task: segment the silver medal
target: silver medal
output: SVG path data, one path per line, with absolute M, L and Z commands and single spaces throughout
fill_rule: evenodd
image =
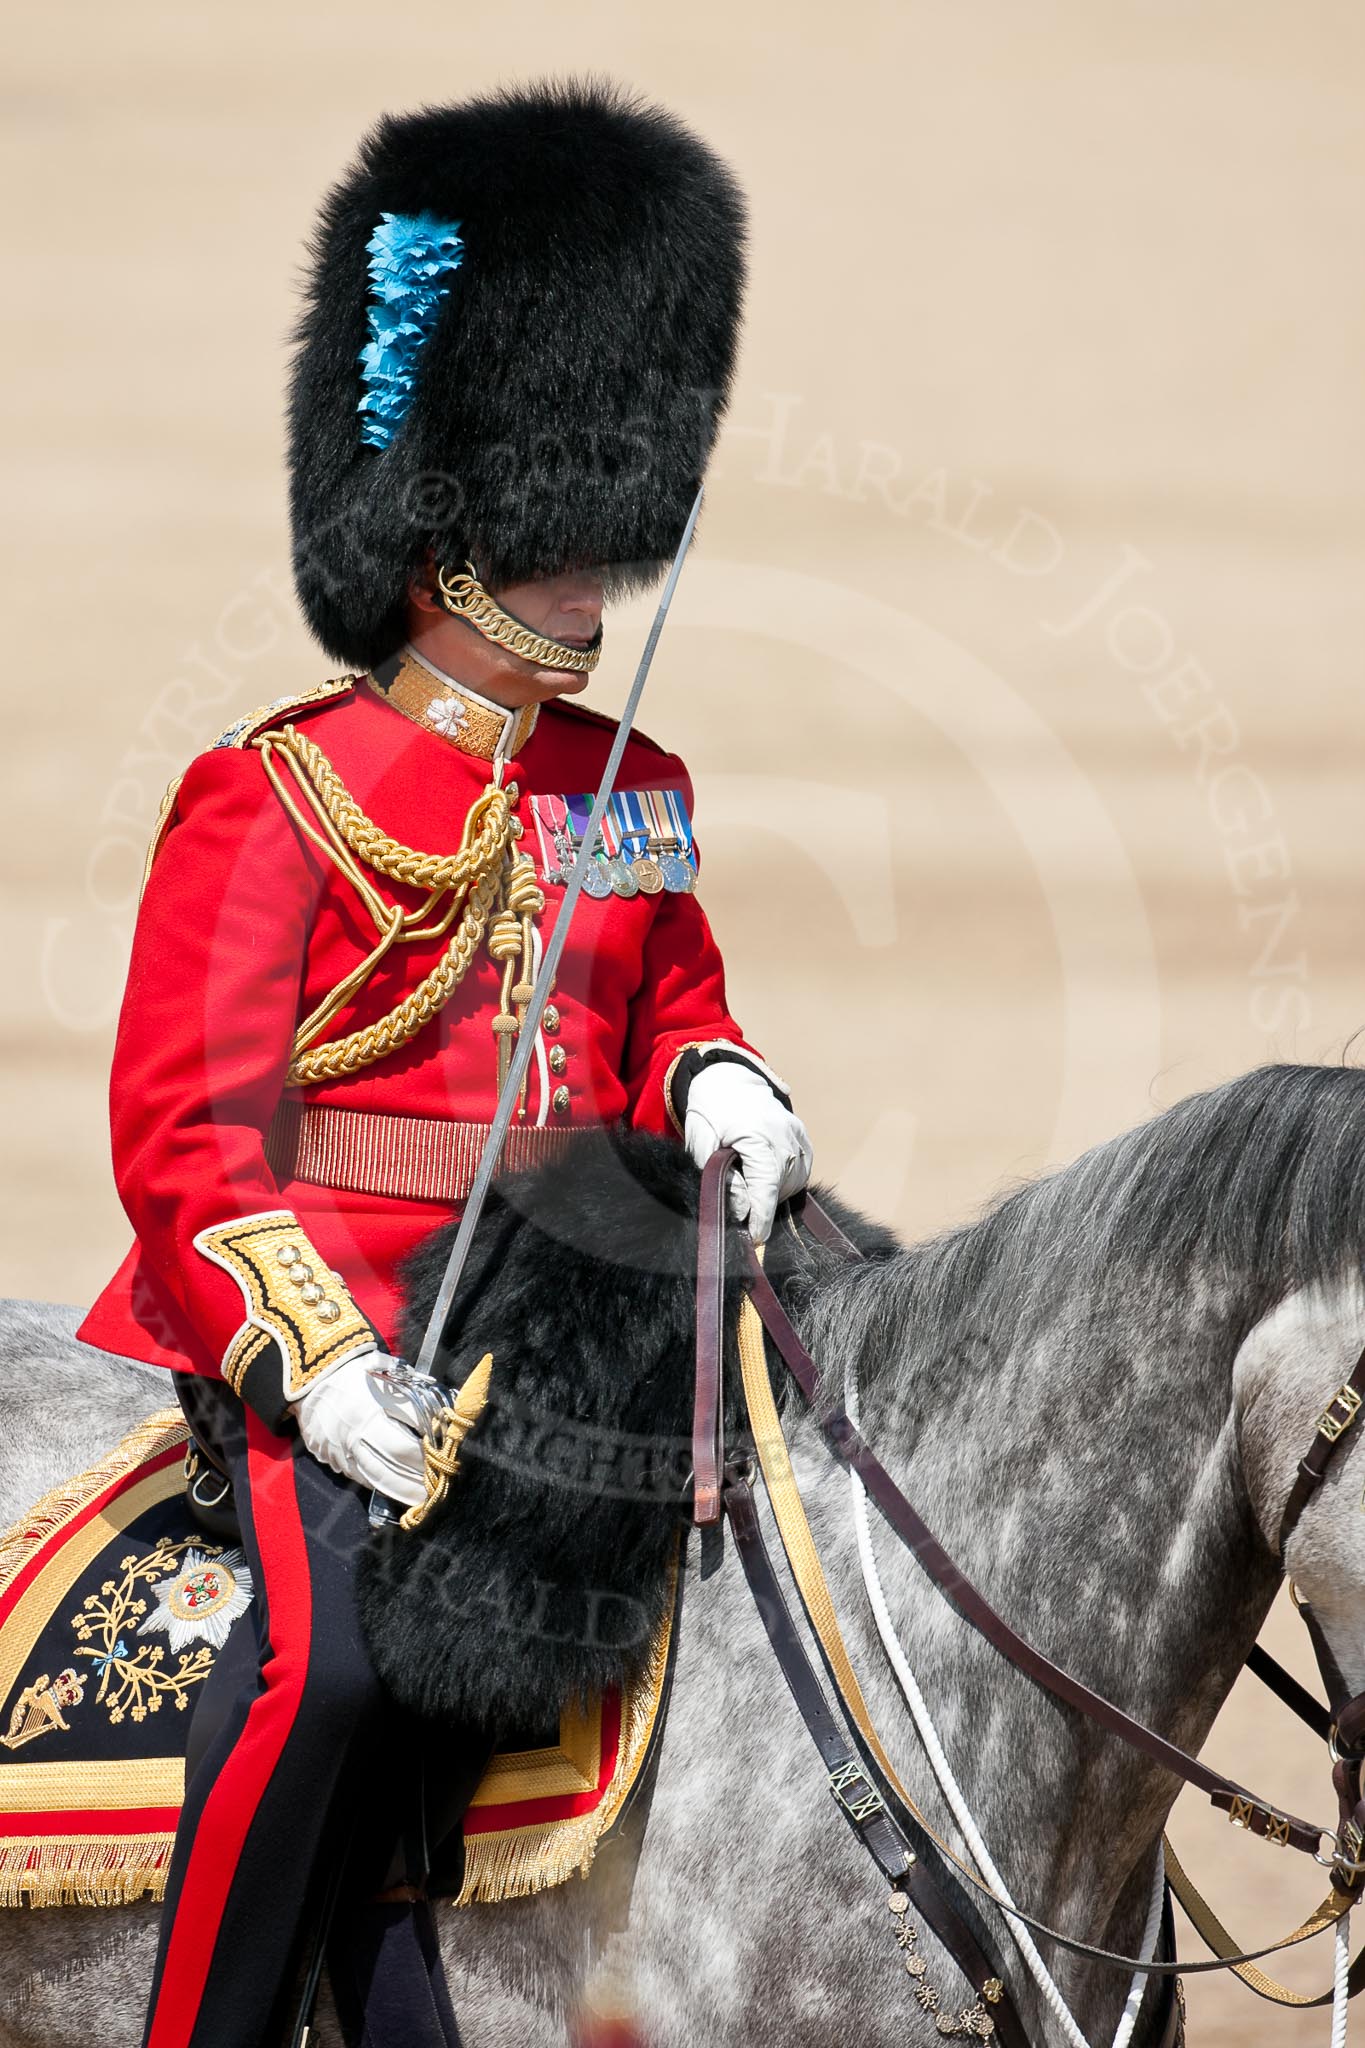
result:
M 669 893 L 689 893 L 695 888 L 695 880 L 692 868 L 683 855 L 674 849 L 665 849 L 659 854 L 659 864 L 665 888 Z

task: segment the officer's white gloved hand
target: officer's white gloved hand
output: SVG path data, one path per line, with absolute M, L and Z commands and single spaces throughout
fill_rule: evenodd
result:
M 385 1411 L 368 1371 L 371 1366 L 386 1362 L 387 1354 L 374 1347 L 345 1361 L 304 1392 L 292 1405 L 303 1442 L 313 1455 L 334 1470 L 407 1505 L 416 1505 L 426 1498 L 422 1441 L 411 1427 Z
M 778 1203 L 799 1191 L 809 1178 L 813 1154 L 805 1123 L 777 1099 L 758 1070 L 728 1059 L 703 1066 L 688 1087 L 684 1128 L 685 1145 L 699 1167 L 720 1147 L 732 1147 L 740 1156 L 741 1170 L 729 1180 L 730 1211 L 738 1222 L 746 1222 L 753 1242 L 764 1243 L 770 1235 Z

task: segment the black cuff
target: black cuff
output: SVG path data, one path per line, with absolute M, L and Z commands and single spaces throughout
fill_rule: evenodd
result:
M 274 1433 L 287 1434 L 295 1427 L 291 1407 L 284 1395 L 284 1360 L 278 1343 L 268 1338 L 240 1375 L 237 1382 L 238 1395 Z
M 742 1052 L 725 1048 L 711 1048 L 704 1051 L 697 1048 L 689 1048 L 681 1054 L 673 1066 L 669 1092 L 672 1110 L 680 1126 L 685 1120 L 688 1094 L 692 1083 L 705 1066 L 715 1063 L 738 1063 L 762 1079 L 786 1110 L 792 1111 L 791 1098 L 773 1082 Z

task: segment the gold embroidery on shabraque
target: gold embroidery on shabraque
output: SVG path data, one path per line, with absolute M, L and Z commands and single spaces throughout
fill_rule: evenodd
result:
M 71 1620 L 78 1645 L 74 1655 L 91 1659 L 100 1679 L 93 1699 L 106 1706 L 111 1723 L 143 1720 L 169 1697 L 180 1711 L 188 1705 L 190 1688 L 208 1676 L 218 1648 L 204 1629 L 191 1627 L 183 1641 L 199 1635 L 199 1648 L 178 1650 L 175 1671 L 165 1669 L 166 1647 L 161 1643 L 135 1645 L 129 1640 L 154 1623 L 157 1609 L 150 1616 L 148 1599 L 135 1596 L 138 1587 L 162 1580 L 177 1586 L 190 1575 L 180 1569 L 192 1555 L 201 1567 L 220 1558 L 224 1548 L 194 1537 L 172 1541 L 164 1539 L 142 1557 L 133 1552 L 120 1559 L 121 1579 L 104 1581 L 98 1594 L 89 1595 Z M 239 1613 L 250 1598 L 249 1573 L 243 1585 L 229 1565 L 222 1575 L 235 1581 L 234 1592 L 246 1595 L 239 1603 L 219 1599 L 219 1609 L 231 1603 Z
M 85 1689 L 85 1676 L 69 1665 L 52 1678 L 46 1672 L 21 1692 L 12 1711 L 8 1729 L 0 1741 L 7 1748 L 16 1749 L 44 1734 L 70 1728 L 62 1712 L 80 1703 Z

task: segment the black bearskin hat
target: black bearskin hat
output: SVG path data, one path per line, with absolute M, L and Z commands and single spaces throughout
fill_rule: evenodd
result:
M 291 516 L 296 586 L 311 629 L 332 656 L 369 669 L 403 641 L 407 582 L 428 551 L 458 570 L 469 556 L 489 589 L 582 567 L 601 568 L 609 596 L 650 586 L 673 558 L 729 395 L 744 283 L 745 199 L 726 165 L 673 115 L 602 79 L 552 80 L 381 120 L 320 212 L 289 390 Z

